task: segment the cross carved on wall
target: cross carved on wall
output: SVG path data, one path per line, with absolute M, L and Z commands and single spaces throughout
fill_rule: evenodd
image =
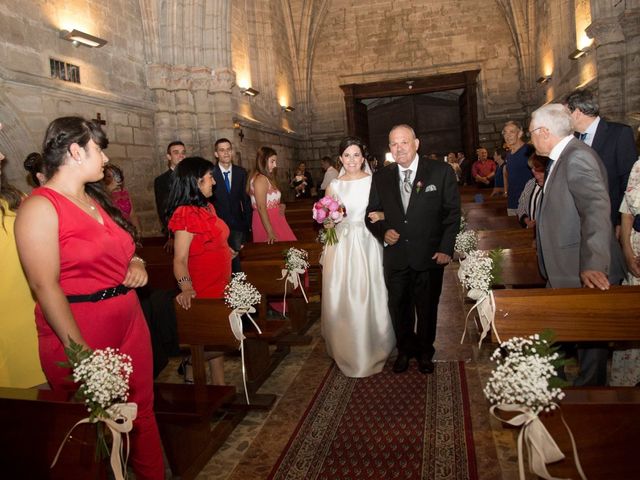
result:
M 106 125 L 106 121 L 101 118 L 101 113 L 97 113 L 97 117 L 96 119 L 92 119 L 92 121 L 97 123 L 101 125 Z

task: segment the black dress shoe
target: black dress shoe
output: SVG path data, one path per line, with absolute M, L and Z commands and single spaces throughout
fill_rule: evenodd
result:
M 418 359 L 418 368 L 420 372 L 426 374 L 430 374 L 434 372 L 434 364 L 430 357 L 425 354 L 421 354 Z
M 396 359 L 392 369 L 394 373 L 402 373 L 408 370 L 409 364 L 409 356 L 403 353 L 399 353 Z

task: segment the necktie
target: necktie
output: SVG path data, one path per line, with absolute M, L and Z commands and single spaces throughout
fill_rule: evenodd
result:
M 586 142 L 587 136 L 589 134 L 585 133 L 581 133 L 579 136 L 579 138 L 581 141 Z
M 551 167 L 555 160 L 551 159 L 549 159 L 545 168 L 545 173 L 543 185 L 546 185 L 551 168 Z
M 410 180 L 412 171 L 408 168 L 404 173 L 404 178 L 402 183 L 401 194 L 402 201 L 405 212 L 406 212 L 411 194 L 412 188 L 412 184 Z
M 226 188 L 227 192 L 230 192 L 231 188 L 231 186 L 229 178 L 229 174 L 230 172 L 226 171 L 228 172 L 223 172 L 224 177 L 224 181 Z

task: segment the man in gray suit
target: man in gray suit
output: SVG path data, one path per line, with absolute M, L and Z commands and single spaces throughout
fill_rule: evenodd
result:
M 570 113 L 566 106 L 558 104 L 548 104 L 533 112 L 529 131 L 537 153 L 549 157 L 542 199 L 537 221 L 537 241 L 539 266 L 549 288 L 578 288 L 582 286 L 605 290 L 622 279 L 620 250 L 613 233 L 610 216 L 610 201 L 608 193 L 605 168 L 595 152 L 573 136 L 574 129 Z M 578 348 L 580 371 L 574 385 L 606 385 L 606 370 L 608 349 L 597 348 Z M 593 346 L 584 344 L 579 347 Z

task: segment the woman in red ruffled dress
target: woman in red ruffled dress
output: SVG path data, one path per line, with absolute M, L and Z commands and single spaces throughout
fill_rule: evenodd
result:
M 199 157 L 191 157 L 181 161 L 176 168 L 167 207 L 168 228 L 174 233 L 174 273 L 181 291 L 176 298 L 178 303 L 185 309 L 190 309 L 192 298 L 222 298 L 231 275 L 231 260 L 235 253 L 228 245 L 229 228 L 216 214 L 214 207 L 208 200 L 212 195 L 215 182 L 212 173 L 214 166 L 211 162 Z M 224 384 L 223 356 L 211 360 L 213 384 Z

